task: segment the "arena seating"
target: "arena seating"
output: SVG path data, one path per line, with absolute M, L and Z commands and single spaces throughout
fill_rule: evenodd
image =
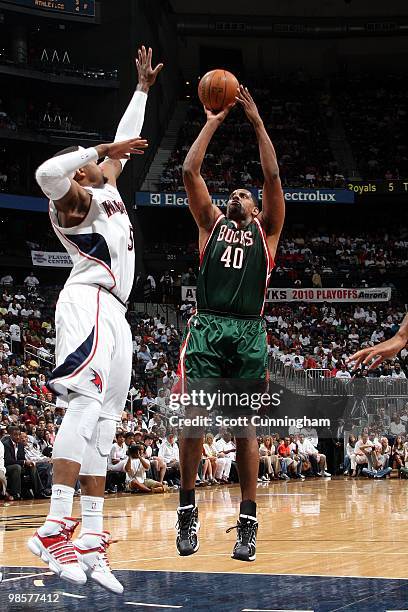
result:
M 5 275 L 1 278 L 0 315 L 0 387 L 1 437 L 6 436 L 9 425 L 17 425 L 29 434 L 30 444 L 37 444 L 43 449 L 50 449 L 64 413 L 63 408 L 55 408 L 55 399 L 45 386 L 45 380 L 53 366 L 55 338 L 53 315 L 58 288 L 31 287 L 28 281 L 25 286 L 17 285 Z M 301 303 L 294 305 L 268 305 L 265 312 L 272 376 L 290 388 L 293 380 L 300 381 L 299 372 L 316 370 L 317 376 L 313 380 L 338 379 L 337 373 L 346 370 L 352 375 L 352 365 L 345 362 L 358 346 L 373 344 L 394 334 L 403 315 L 403 307 L 395 303 L 371 305 L 307 304 Z M 134 349 L 131 387 L 120 430 L 126 432 L 142 431 L 143 435 L 148 431 L 152 434 L 156 452 L 168 429 L 170 390 L 177 379 L 175 373 L 180 348 L 181 330 L 168 323 L 165 318 L 131 311 L 130 316 Z M 370 374 L 370 383 L 404 385 L 408 371 L 408 350 L 404 349 L 398 359 L 388 362 Z M 405 418 L 405 411 L 392 403 L 387 406 L 387 415 L 392 425 L 395 412 Z M 261 461 L 260 476 L 267 480 L 271 475 L 264 473 L 264 461 Z M 27 408 L 33 406 L 34 418 L 28 418 Z M 378 425 L 375 415 L 371 417 L 374 431 Z M 154 421 L 150 420 L 155 412 L 161 415 Z M 389 428 L 383 430 L 380 434 L 390 434 Z
M 407 115 L 407 100 L 408 96 L 402 76 L 397 76 L 380 74 L 372 75 L 348 75 L 347 80 L 338 77 L 333 83 L 333 93 L 336 105 L 341 115 L 346 130 L 346 134 L 353 151 L 358 168 L 363 178 L 370 179 L 383 179 L 392 180 L 406 177 L 408 173 L 408 149 L 406 141 L 403 135 L 408 130 Z
M 284 186 L 326 187 L 343 186 L 344 178 L 338 168 L 331 151 L 323 124 L 319 117 L 319 103 L 314 83 L 294 78 L 285 82 L 277 78 L 265 79 L 261 86 L 254 82 L 251 89 L 267 128 L 278 153 L 282 179 Z M 223 192 L 233 185 L 262 187 L 262 176 L 256 139 L 252 129 L 239 108 L 234 108 L 211 142 L 202 172 L 211 192 Z M 162 175 L 160 187 L 163 191 L 180 191 L 184 189 L 182 181 L 182 164 L 189 148 L 205 122 L 205 117 L 202 109 L 196 101 L 190 106 L 187 119 L 180 130 L 176 147 Z M 302 90 L 302 101 L 299 100 L 299 86 Z

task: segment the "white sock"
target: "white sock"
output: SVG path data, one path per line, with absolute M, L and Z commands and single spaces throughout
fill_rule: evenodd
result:
M 39 534 L 44 537 L 59 532 L 61 526 L 56 521 L 60 521 L 66 517 L 71 517 L 73 502 L 74 488 L 64 485 L 54 484 L 52 487 L 52 492 L 50 510 L 45 522 L 43 526 L 38 529 Z
M 88 532 L 91 532 L 100 534 L 103 530 L 103 513 L 104 497 L 98 497 L 82 495 L 81 498 L 82 522 L 81 529 L 81 535 Z

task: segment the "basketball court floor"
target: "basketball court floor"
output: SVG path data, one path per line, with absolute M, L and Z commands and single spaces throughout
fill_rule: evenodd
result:
M 111 546 L 109 553 L 112 567 L 126 588 L 123 596 L 112 595 L 91 581 L 81 588 L 60 580 L 26 549 L 26 541 L 35 528 L 43 522 L 48 509 L 48 501 L 29 501 L 0 507 L 0 552 L 2 579 L 0 586 L 0 610 L 110 610 L 165 610 L 234 612 L 300 610 L 324 612 L 345 610 L 351 612 L 403 610 L 408 608 L 408 514 L 408 485 L 402 480 L 371 481 L 338 478 L 330 480 L 309 480 L 298 482 L 261 484 L 258 490 L 258 507 L 259 529 L 256 561 L 252 563 L 238 562 L 230 558 L 236 532 L 225 533 L 227 528 L 235 525 L 240 496 L 238 486 L 202 488 L 197 491 L 201 523 L 199 552 L 190 557 L 178 557 L 174 542 L 178 494 L 173 492 L 162 495 L 111 495 L 105 501 L 105 525 L 119 542 Z M 73 516 L 79 515 L 79 503 L 76 499 Z M 27 597 L 26 604 L 21 598 L 24 593 Z

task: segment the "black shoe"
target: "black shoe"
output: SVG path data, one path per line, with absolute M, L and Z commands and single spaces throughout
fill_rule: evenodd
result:
M 255 517 L 241 514 L 240 515 L 236 526 L 230 528 L 225 532 L 229 533 L 232 529 L 237 529 L 237 540 L 232 553 L 231 558 L 244 561 L 254 561 L 256 557 L 256 538 L 258 527 L 258 523 Z
M 22 495 L 23 499 L 27 500 L 34 499 L 34 495 L 31 489 L 26 491 L 24 491 L 26 492 Z
M 176 526 L 178 532 L 176 540 L 176 545 L 179 555 L 186 556 L 196 553 L 199 548 L 198 532 L 200 527 L 200 524 L 198 518 L 198 507 L 190 505 L 177 510 L 178 520 Z

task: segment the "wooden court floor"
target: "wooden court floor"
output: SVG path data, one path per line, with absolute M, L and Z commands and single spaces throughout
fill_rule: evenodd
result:
M 178 572 L 219 572 L 282 575 L 408 578 L 408 551 L 406 545 L 408 533 L 408 482 L 401 480 L 374 481 L 339 477 L 331 480 L 310 479 L 303 482 L 277 482 L 258 486 L 258 516 L 260 525 L 258 535 L 257 558 L 253 563 L 236 562 L 229 557 L 235 538 L 235 530 L 226 535 L 225 530 L 236 523 L 239 500 L 239 486 L 223 486 L 201 488 L 196 492 L 201 522 L 200 549 L 194 556 L 183 558 L 178 556 L 175 549 L 175 511 L 178 501 L 177 492 L 151 496 L 122 494 L 107 496 L 105 503 L 105 526 L 119 542 L 111 546 L 109 554 L 113 570 L 152 570 Z M 39 500 L 12 503 L 8 506 L 0 506 L 0 566 L 46 567 L 26 549 L 26 541 L 36 527 L 42 523 L 48 509 L 48 502 Z M 76 498 L 73 515 L 80 516 L 80 505 Z

